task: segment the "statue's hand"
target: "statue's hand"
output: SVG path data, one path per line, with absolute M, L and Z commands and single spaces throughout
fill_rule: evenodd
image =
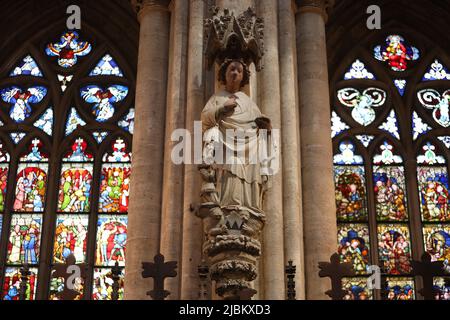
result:
M 234 112 L 234 111 L 237 106 L 236 99 L 233 97 L 229 99 L 224 103 L 223 111 L 222 112 L 222 116 L 226 117 L 231 116 Z
M 271 131 L 272 128 L 270 119 L 266 117 L 260 117 L 255 119 L 255 122 L 259 129 L 264 129 L 270 131 Z

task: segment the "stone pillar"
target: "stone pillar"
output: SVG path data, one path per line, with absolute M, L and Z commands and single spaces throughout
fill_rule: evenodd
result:
M 337 231 L 333 176 L 332 149 L 330 122 L 330 107 L 328 69 L 327 62 L 325 24 L 327 7 L 331 4 L 329 0 L 304 0 L 297 1 L 298 11 L 296 18 L 298 61 L 299 99 L 300 107 L 301 141 L 303 208 L 305 253 L 306 299 L 327 299 L 325 292 L 330 289 L 330 279 L 320 278 L 318 266 L 319 261 L 329 261 L 331 254 L 337 250 Z
M 186 64 L 187 56 L 187 43 L 189 4 L 187 1 L 173 1 L 171 4 L 171 17 L 170 48 L 167 95 L 166 127 L 165 140 L 163 186 L 162 214 L 161 225 L 161 252 L 165 257 L 167 261 L 177 261 L 179 266 L 181 265 L 182 232 L 183 208 L 183 192 L 184 188 L 183 177 L 183 166 L 179 164 L 174 164 L 171 157 L 173 147 L 180 142 L 171 142 L 171 136 L 175 129 L 185 129 L 186 85 L 186 76 L 187 68 Z M 181 275 L 173 278 L 167 278 L 165 281 L 165 289 L 171 292 L 167 299 L 176 300 L 180 299 L 180 291 Z
M 262 250 L 263 268 L 263 274 L 258 276 L 263 277 L 264 287 L 264 299 L 276 300 L 285 298 L 284 256 L 283 233 L 283 208 L 281 158 L 279 170 L 275 175 L 271 177 L 270 188 L 267 192 L 264 202 L 264 211 L 266 215 L 266 222 L 263 232 L 263 246 Z M 265 45 L 264 68 L 258 75 L 258 89 L 260 98 L 259 105 L 262 111 L 267 117 L 271 119 L 273 129 L 281 129 L 280 104 L 280 78 L 279 61 L 278 38 L 278 2 L 271 0 L 259 0 L 257 8 L 257 15 L 264 18 L 264 41 Z
M 148 0 L 139 2 L 140 37 L 139 42 L 138 69 L 136 85 L 135 120 L 135 129 L 133 137 L 133 151 L 132 176 L 130 190 L 130 199 L 126 265 L 125 278 L 125 299 L 151 299 L 145 294 L 153 287 L 153 281 L 149 279 L 142 279 L 142 261 L 153 261 L 153 257 L 159 251 L 160 237 L 162 189 L 163 174 L 164 130 L 166 103 L 167 73 L 169 50 L 169 44 L 170 14 L 168 10 L 169 0 Z
M 196 164 L 185 165 L 184 178 L 183 230 L 182 255 L 181 277 L 182 284 L 181 299 L 198 299 L 199 285 L 198 266 L 201 263 L 202 255 L 203 228 L 201 219 L 194 214 L 193 208 L 200 203 L 201 178 Z M 204 88 L 203 39 L 203 25 L 205 5 L 204 0 L 189 0 L 189 28 L 187 70 L 188 68 L 187 80 L 186 129 L 193 134 L 194 132 L 194 121 L 200 121 L 201 112 L 205 103 L 204 98 Z
M 245 11 L 250 7 L 254 7 L 254 0 L 216 0 L 216 6 L 222 9 L 225 8 L 229 9 L 229 10 L 233 11 L 236 17 Z
M 299 157 L 300 153 L 300 141 L 299 132 L 297 95 L 296 76 L 296 68 L 295 23 L 294 4 L 292 0 L 279 0 L 279 51 L 280 67 L 281 123 L 282 133 L 281 138 L 283 150 L 283 207 L 284 229 L 284 247 L 285 258 L 284 262 L 286 266 L 291 259 L 297 270 L 295 278 L 296 288 L 296 298 L 300 300 L 305 299 L 304 266 L 303 237 L 302 207 L 301 198 L 301 173 Z

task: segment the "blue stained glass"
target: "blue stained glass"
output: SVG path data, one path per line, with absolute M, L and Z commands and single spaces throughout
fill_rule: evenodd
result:
M 18 123 L 22 122 L 31 115 L 32 109 L 30 104 L 37 104 L 43 100 L 47 93 L 47 89 L 41 86 L 31 87 L 25 90 L 15 86 L 14 86 L 0 90 L 0 94 L 3 101 L 7 103 L 12 104 L 10 111 L 10 115 L 11 119 Z
M 348 141 L 347 141 L 340 143 L 339 148 L 340 152 L 342 153 L 334 155 L 334 161 L 333 159 L 334 164 L 363 164 L 363 158 L 359 155 L 355 155 L 354 150 L 355 152 L 355 147 L 352 142 Z
M 52 135 L 53 123 L 53 111 L 51 107 L 44 112 L 44 113 L 33 125 L 38 128 L 40 129 L 50 136 Z
M 367 70 L 363 62 L 358 59 L 351 65 L 351 66 L 346 73 L 344 77 L 344 80 L 357 79 L 366 79 L 375 80 L 376 78 L 373 74 Z
M 85 41 L 79 41 L 79 34 L 75 31 L 68 31 L 63 33 L 61 37 L 59 42 L 53 43 L 48 44 L 45 51 L 48 56 L 54 56 L 58 57 L 58 64 L 64 68 L 68 68 L 74 66 L 77 62 L 78 57 L 84 56 L 90 53 L 92 48 L 91 44 Z
M 68 119 L 66 123 L 65 135 L 68 136 L 80 126 L 82 126 L 86 125 L 86 122 L 82 120 L 75 108 L 72 108 L 69 115 Z
M 121 77 L 123 77 L 123 74 L 115 60 L 108 54 L 106 54 L 98 63 L 94 69 L 90 72 L 89 76 L 110 75 Z
M 402 97 L 404 94 L 406 89 L 407 81 L 403 79 L 396 79 L 395 81 L 394 79 L 394 84 L 398 90 L 399 93 Z
M 424 108 L 428 109 L 433 110 L 433 119 L 440 125 L 446 128 L 450 126 L 450 117 L 449 113 L 450 103 L 450 89 L 447 90 L 441 94 L 441 93 L 436 90 L 432 89 L 424 89 L 417 92 L 417 96 L 419 101 Z
M 22 132 L 14 132 L 10 133 L 10 136 L 15 144 L 18 144 L 23 138 L 24 136 L 25 138 L 26 133 Z
M 440 137 L 436 137 L 443 143 L 444 143 L 446 147 L 450 149 L 450 136 L 438 136 Z
M 131 108 L 128 113 L 123 119 L 118 122 L 119 127 L 120 127 L 126 131 L 130 132 L 129 133 L 133 134 L 134 130 L 134 123 L 135 109 L 133 108 Z
M 450 74 L 447 68 L 437 59 L 434 60 L 434 61 L 422 78 L 422 81 L 445 80 L 450 80 Z
M 428 124 L 424 122 L 420 116 L 418 115 L 416 111 L 414 111 L 413 114 L 413 140 L 416 140 L 419 136 L 432 129 Z
M 33 58 L 29 55 L 27 55 L 13 70 L 10 74 L 11 77 L 23 75 L 27 76 L 31 76 L 42 77 L 43 75 L 37 64 Z
M 48 161 L 48 157 L 45 153 L 41 152 L 42 143 L 39 139 L 35 138 L 34 138 L 29 146 L 28 150 L 20 159 L 20 161 L 25 162 L 46 162 Z
M 95 117 L 97 122 L 103 122 L 108 120 L 113 116 L 115 111 L 114 104 L 121 101 L 125 99 L 128 93 L 128 88 L 124 86 L 120 85 L 113 85 L 109 87 L 105 90 L 95 85 L 90 85 L 85 87 L 81 88 L 80 93 L 81 98 L 90 104 L 94 104 L 92 108 L 92 113 Z
M 419 59 L 420 55 L 419 50 L 416 48 L 407 44 L 404 38 L 398 35 L 391 35 L 386 38 L 384 45 L 379 45 L 374 48 L 374 56 L 377 60 L 382 61 L 386 61 L 389 65 L 392 70 L 400 72 L 407 70 L 408 65 L 406 61 L 413 61 Z
M 103 142 L 103 141 L 106 137 L 108 134 L 108 132 L 93 132 L 92 134 L 94 138 L 99 144 Z
M 380 129 L 388 132 L 395 137 L 395 138 L 400 139 L 400 137 L 398 129 L 398 124 L 396 116 L 394 110 L 391 110 L 386 120 L 379 128 Z
M 375 137 L 370 135 L 356 135 L 356 138 L 367 148 L 372 141 Z

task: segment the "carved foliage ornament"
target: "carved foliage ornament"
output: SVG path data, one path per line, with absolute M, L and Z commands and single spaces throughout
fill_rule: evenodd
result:
M 264 22 L 262 18 L 258 18 L 252 8 L 248 8 L 248 10 L 236 17 L 233 12 L 227 9 L 223 9 L 223 13 L 219 8 L 215 6 L 211 8 L 212 17 L 205 20 L 204 24 L 205 40 L 205 51 L 207 67 L 210 69 L 216 61 L 220 65 L 227 59 L 237 59 L 242 58 L 248 66 L 253 61 L 258 72 L 262 69 L 262 57 L 264 53 Z

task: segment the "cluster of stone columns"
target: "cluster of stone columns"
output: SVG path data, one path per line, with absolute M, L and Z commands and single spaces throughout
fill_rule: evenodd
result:
M 329 289 L 329 282 L 318 277 L 318 262 L 327 260 L 336 247 L 336 230 L 330 125 L 330 113 L 325 30 L 327 0 L 294 1 L 290 0 L 216 0 L 216 6 L 230 8 L 237 16 L 251 6 L 256 7 L 257 14 L 265 19 L 265 43 L 264 70 L 252 78 L 254 87 L 250 92 L 259 92 L 252 96 L 262 110 L 273 122 L 273 127 L 281 129 L 281 153 L 280 168 L 265 199 L 266 224 L 262 238 L 263 249 L 257 286 L 259 299 L 285 299 L 285 283 L 284 266 L 292 259 L 297 267 L 297 299 L 326 299 L 324 292 Z M 197 299 L 199 284 L 197 268 L 202 258 L 202 221 L 193 214 L 192 207 L 199 202 L 199 176 L 195 165 L 180 166 L 172 163 L 170 154 L 173 144 L 169 137 L 175 128 L 185 128 L 193 132 L 193 121 L 199 119 L 205 100 L 205 67 L 203 63 L 203 22 L 208 2 L 204 0 L 139 0 L 140 41 L 136 95 L 136 116 L 133 140 L 133 155 L 125 281 L 125 299 L 150 299 L 146 294 L 152 287 L 152 280 L 142 278 L 142 261 L 151 261 L 156 253 L 161 252 L 170 260 L 178 260 L 178 277 L 166 281 L 166 288 L 171 292 L 170 299 Z

